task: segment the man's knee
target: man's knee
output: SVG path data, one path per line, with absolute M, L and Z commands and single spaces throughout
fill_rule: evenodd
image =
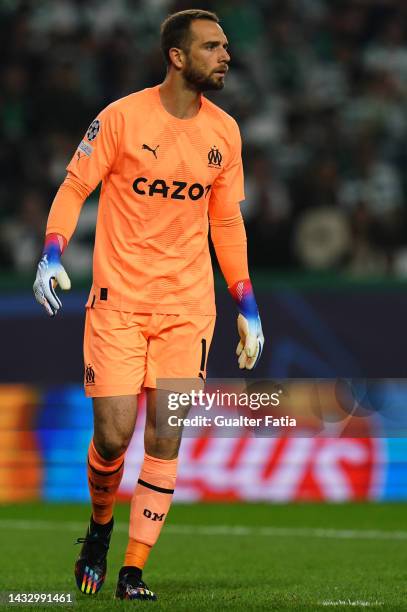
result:
M 114 460 L 124 453 L 127 449 L 132 436 L 125 433 L 116 432 L 112 433 L 94 433 L 94 443 L 97 451 L 105 460 Z
M 137 396 L 121 396 L 119 397 L 93 398 L 94 420 L 94 442 L 96 449 L 103 458 L 107 460 L 114 460 L 125 452 L 130 442 L 134 429 L 137 412 Z
M 145 452 L 149 455 L 160 459 L 171 460 L 177 458 L 181 440 L 180 438 L 157 438 L 153 432 L 146 430 L 145 435 Z
M 183 431 L 181 426 L 177 428 L 168 425 L 165 419 L 156 416 L 167 414 L 168 402 L 167 395 L 164 393 L 158 396 L 157 391 L 154 389 L 148 391 L 147 400 L 147 415 L 146 419 L 144 440 L 145 450 L 147 454 L 160 459 L 170 460 L 177 459 Z M 176 415 L 185 418 L 188 414 L 190 407 L 181 407 L 181 411 Z

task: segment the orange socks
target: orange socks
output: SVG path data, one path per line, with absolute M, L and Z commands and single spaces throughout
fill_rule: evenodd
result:
M 129 539 L 124 562 L 124 566 L 130 566 L 143 569 L 152 547 L 158 538 L 171 504 L 175 485 L 178 459 L 166 460 L 155 458 L 145 454 L 140 476 L 132 498 L 130 516 Z M 88 481 L 92 504 L 93 518 L 96 523 L 105 524 L 111 521 L 116 493 L 122 479 L 124 464 L 124 454 L 111 461 L 104 459 L 95 448 L 92 438 L 88 453 Z
M 125 555 L 124 566 L 129 566 L 136 567 L 142 570 L 147 560 L 150 553 L 152 547 L 148 545 L 129 537 L 129 539 Z
M 124 466 L 124 454 L 117 458 L 111 461 L 104 459 L 98 452 L 95 447 L 92 439 L 88 452 L 88 482 L 92 505 L 93 518 L 96 523 L 105 524 L 111 520 L 113 513 L 113 509 L 116 493 L 122 478 Z
M 124 566 L 134 566 L 142 569 L 149 555 L 151 548 L 157 540 L 170 507 L 175 485 L 178 459 L 170 460 L 158 459 L 145 454 L 142 469 L 132 498 L 130 516 L 129 541 L 125 557 Z

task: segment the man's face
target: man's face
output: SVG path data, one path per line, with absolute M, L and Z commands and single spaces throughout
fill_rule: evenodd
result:
M 189 88 L 199 92 L 210 90 L 219 90 L 223 88 L 224 84 L 225 75 L 228 69 L 228 64 L 230 60 L 230 56 L 227 50 L 228 42 L 221 27 L 216 23 L 209 20 L 194 20 L 190 26 L 190 34 L 191 38 L 189 50 L 185 53 L 186 57 L 186 63 L 182 71 L 183 78 Z

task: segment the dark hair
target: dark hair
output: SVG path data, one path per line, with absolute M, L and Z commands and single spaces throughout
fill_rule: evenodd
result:
M 165 19 L 161 26 L 161 49 L 167 65 L 171 64 L 169 56 L 169 50 L 173 47 L 180 48 L 187 53 L 190 43 L 190 25 L 193 20 L 209 20 L 219 24 L 219 17 L 214 13 L 209 11 L 196 9 L 188 9 L 171 14 Z

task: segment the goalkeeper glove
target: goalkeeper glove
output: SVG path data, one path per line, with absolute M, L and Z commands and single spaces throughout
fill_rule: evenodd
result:
M 236 351 L 238 358 L 239 368 L 251 370 L 255 367 L 261 355 L 264 343 L 264 338 L 257 306 L 250 280 L 237 281 L 229 290 L 237 305 L 239 312 L 237 323 L 238 331 L 240 339 Z
M 61 241 L 63 245 L 64 239 L 57 234 L 51 234 L 47 236 L 42 257 L 38 265 L 36 278 L 33 287 L 35 297 L 38 302 L 43 305 L 50 316 L 55 316 L 62 305 L 62 304 L 55 291 L 57 284 L 64 290 L 70 289 L 71 285 L 70 279 L 60 261 L 62 252 Z

